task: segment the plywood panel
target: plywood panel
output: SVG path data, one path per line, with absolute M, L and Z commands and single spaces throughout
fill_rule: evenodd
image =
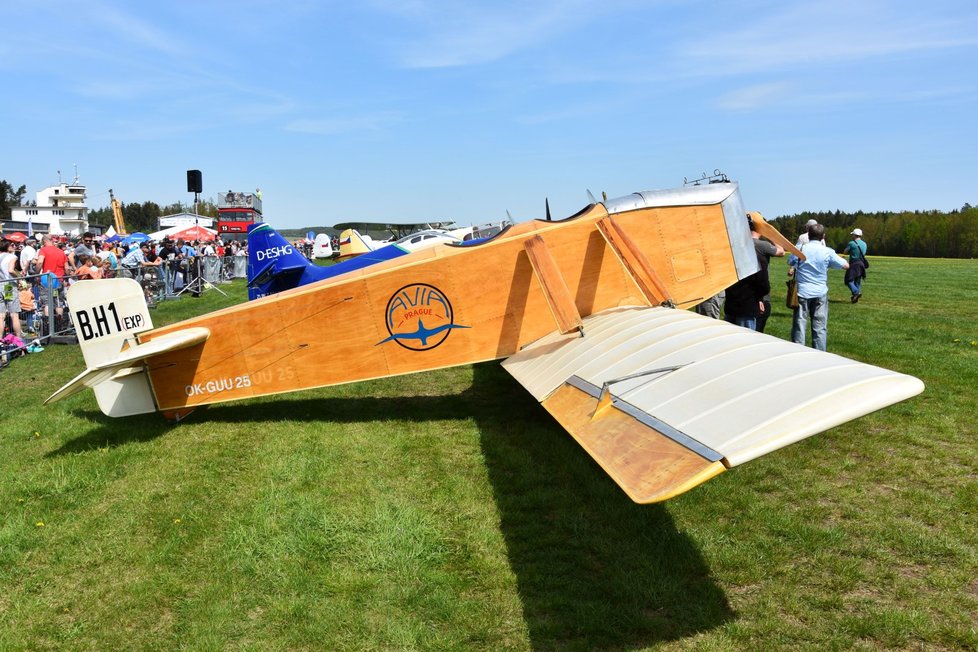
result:
M 593 397 L 570 385 L 564 385 L 543 402 L 544 406 L 634 501 L 640 503 L 661 502 L 684 492 L 714 477 L 726 469 L 721 462 L 711 462 L 615 408 L 604 409 L 596 418 L 590 418 L 598 402 Z

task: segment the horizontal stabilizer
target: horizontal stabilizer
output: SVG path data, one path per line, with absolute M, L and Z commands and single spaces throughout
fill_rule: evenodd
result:
M 684 492 L 724 470 L 920 393 L 924 384 L 916 378 L 792 343 L 683 310 L 644 307 L 613 309 L 584 319 L 584 337 L 552 335 L 535 342 L 504 362 L 504 367 L 537 398 L 636 502 L 656 502 Z
M 136 345 L 123 351 L 116 357 L 103 361 L 81 373 L 71 381 L 49 397 L 44 403 L 48 404 L 70 396 L 86 388 L 92 388 L 109 379 L 118 378 L 142 370 L 142 361 L 157 355 L 190 347 L 204 342 L 210 335 L 209 329 L 202 327 L 192 327 L 158 337 L 145 344 Z

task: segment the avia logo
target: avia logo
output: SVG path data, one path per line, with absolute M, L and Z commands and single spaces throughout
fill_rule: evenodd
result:
M 418 351 L 433 349 L 446 340 L 452 330 L 470 327 L 455 324 L 453 310 L 450 302 L 445 294 L 433 286 L 426 284 L 411 284 L 398 290 L 388 302 L 385 319 L 389 337 L 377 343 L 377 345 L 392 341 L 405 348 Z
M 263 250 L 256 251 L 256 257 L 258 261 L 275 258 L 294 253 L 293 247 L 286 245 L 277 247 L 273 247 Z

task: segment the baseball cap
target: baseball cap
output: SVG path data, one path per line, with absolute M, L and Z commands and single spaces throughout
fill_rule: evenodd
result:
M 863 231 L 859 228 L 854 228 L 850 233 L 850 235 L 855 235 L 861 237 L 863 236 Z

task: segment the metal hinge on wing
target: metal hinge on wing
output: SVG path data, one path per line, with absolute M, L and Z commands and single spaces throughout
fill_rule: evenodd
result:
M 627 414 L 646 426 L 658 432 L 711 462 L 723 460 L 723 455 L 656 417 L 613 395 L 609 385 L 638 377 L 659 373 L 668 373 L 683 367 L 687 364 L 644 371 L 604 382 L 601 388 L 575 374 L 565 382 L 599 400 L 591 419 L 599 418 L 607 408 L 613 407 Z
M 684 364 L 645 370 L 603 382 L 600 391 L 596 408 L 595 413 L 592 417 L 596 416 L 605 409 L 612 406 L 614 397 L 611 393 L 610 389 L 613 384 L 647 376 L 672 372 L 688 365 L 689 363 Z
M 608 407 L 612 406 L 614 397 L 610 390 L 611 385 L 636 378 L 675 371 L 690 363 L 686 363 L 681 365 L 645 370 L 603 382 L 601 388 L 575 374 L 566 383 L 587 393 L 598 400 L 595 411 L 592 415 L 592 419 L 596 417 Z

